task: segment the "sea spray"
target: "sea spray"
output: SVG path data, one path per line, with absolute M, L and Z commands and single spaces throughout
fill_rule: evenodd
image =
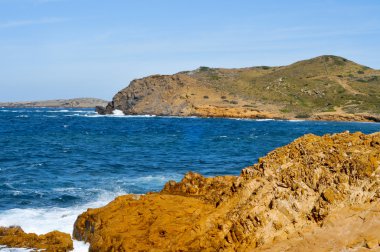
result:
M 44 234 L 55 230 L 67 233 L 72 234 L 73 230 L 73 225 L 78 215 L 90 208 L 97 208 L 105 205 L 111 201 L 116 197 L 127 193 L 121 191 L 116 193 L 110 192 L 104 193 L 99 196 L 97 200 L 83 205 L 79 205 L 66 208 L 59 208 L 55 207 L 51 208 L 37 208 L 15 209 L 11 209 L 0 212 L 0 226 L 10 227 L 11 226 L 20 226 L 25 232 L 29 233 Z M 88 251 L 88 244 L 82 243 L 84 242 L 74 240 L 74 251 L 77 252 Z M 25 251 L 27 250 L 13 249 L 10 251 Z M 5 251 L 6 248 L 0 248 L 1 252 Z

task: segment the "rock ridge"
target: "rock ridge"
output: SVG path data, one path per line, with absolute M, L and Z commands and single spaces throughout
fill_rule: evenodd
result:
M 319 136 L 308 134 L 283 147 L 277 149 L 269 153 L 255 164 L 242 170 L 240 176 L 226 176 L 207 178 L 195 173 L 187 173 L 181 182 L 169 181 L 160 193 L 149 193 L 145 195 L 129 195 L 121 196 L 102 208 L 88 210 L 80 215 L 74 225 L 73 238 L 91 243 L 89 251 L 246 251 L 273 248 L 284 251 L 284 246 L 294 250 L 301 244 L 306 251 L 316 247 L 311 243 L 301 243 L 299 237 L 302 232 L 309 239 L 320 240 L 321 229 L 331 232 L 331 246 L 337 250 L 346 250 L 363 247 L 379 248 L 380 234 L 374 231 L 380 229 L 380 222 L 373 222 L 368 230 L 362 227 L 350 234 L 351 239 L 343 242 L 338 233 L 349 224 L 338 218 L 340 211 L 344 213 L 355 213 L 376 220 L 380 215 L 374 214 L 380 211 L 380 133 L 369 134 L 344 132 L 339 134 Z M 373 209 L 373 214 L 368 215 L 368 209 Z M 353 226 L 360 225 L 353 221 Z

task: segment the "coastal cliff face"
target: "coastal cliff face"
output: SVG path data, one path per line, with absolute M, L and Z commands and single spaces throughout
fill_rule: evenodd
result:
M 308 60 L 297 62 L 288 66 L 274 67 L 256 67 L 237 69 L 226 69 L 202 67 L 193 71 L 182 72 L 172 75 L 155 75 L 132 81 L 129 86 L 118 92 L 106 107 L 96 107 L 99 114 L 112 114 L 114 110 L 120 110 L 127 114 L 145 114 L 179 116 L 229 117 L 250 118 L 272 118 L 291 119 L 298 118 L 314 120 L 335 120 L 380 121 L 380 72 L 336 56 L 321 56 Z
M 73 237 L 91 243 L 90 251 L 248 251 L 254 249 L 260 251 L 301 251 L 314 250 L 318 247 L 321 251 L 330 250 L 360 249 L 364 247 L 379 249 L 380 208 L 380 133 L 368 135 L 344 132 L 340 134 L 317 136 L 310 134 L 297 139 L 289 145 L 276 149 L 259 160 L 257 164 L 243 169 L 240 176 L 231 176 L 207 178 L 195 173 L 188 173 L 181 182 L 169 181 L 161 192 L 144 195 L 129 195 L 121 196 L 102 208 L 88 210 L 79 216 L 75 223 Z

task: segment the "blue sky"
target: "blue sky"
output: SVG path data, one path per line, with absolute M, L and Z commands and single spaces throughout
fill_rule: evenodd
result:
M 0 0 L 0 101 L 13 101 L 84 97 L 96 97 L 110 100 L 117 91 L 128 85 L 131 80 L 153 74 L 171 74 L 179 71 L 195 69 L 200 66 L 221 67 L 243 67 L 259 65 L 282 65 L 324 54 L 332 54 L 341 56 L 380 70 L 380 0 L 323 0 L 307 1 L 289 0 L 285 1 L 225 0 L 52 0 Z

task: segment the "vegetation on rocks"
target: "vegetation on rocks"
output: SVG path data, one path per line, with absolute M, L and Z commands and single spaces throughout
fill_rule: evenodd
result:
M 300 115 L 309 115 L 301 118 L 319 119 L 318 115 L 328 113 L 331 117 L 336 114 L 364 114 L 379 117 L 380 113 L 380 72 L 340 57 L 328 55 L 298 62 L 287 66 L 275 67 L 266 66 L 235 69 L 228 69 L 201 67 L 196 70 L 170 75 L 156 75 L 132 81 L 130 85 L 116 94 L 105 110 L 99 109 L 100 113 L 111 113 L 115 109 L 121 110 L 126 114 L 147 114 L 188 116 L 193 115 L 204 116 L 199 111 L 199 107 L 204 112 L 208 107 L 227 108 L 233 108 L 241 112 L 232 117 L 240 117 L 247 109 L 247 105 L 273 118 L 281 117 L 290 119 Z M 203 99 L 206 95 L 210 99 Z M 224 101 L 235 101 L 229 103 Z

